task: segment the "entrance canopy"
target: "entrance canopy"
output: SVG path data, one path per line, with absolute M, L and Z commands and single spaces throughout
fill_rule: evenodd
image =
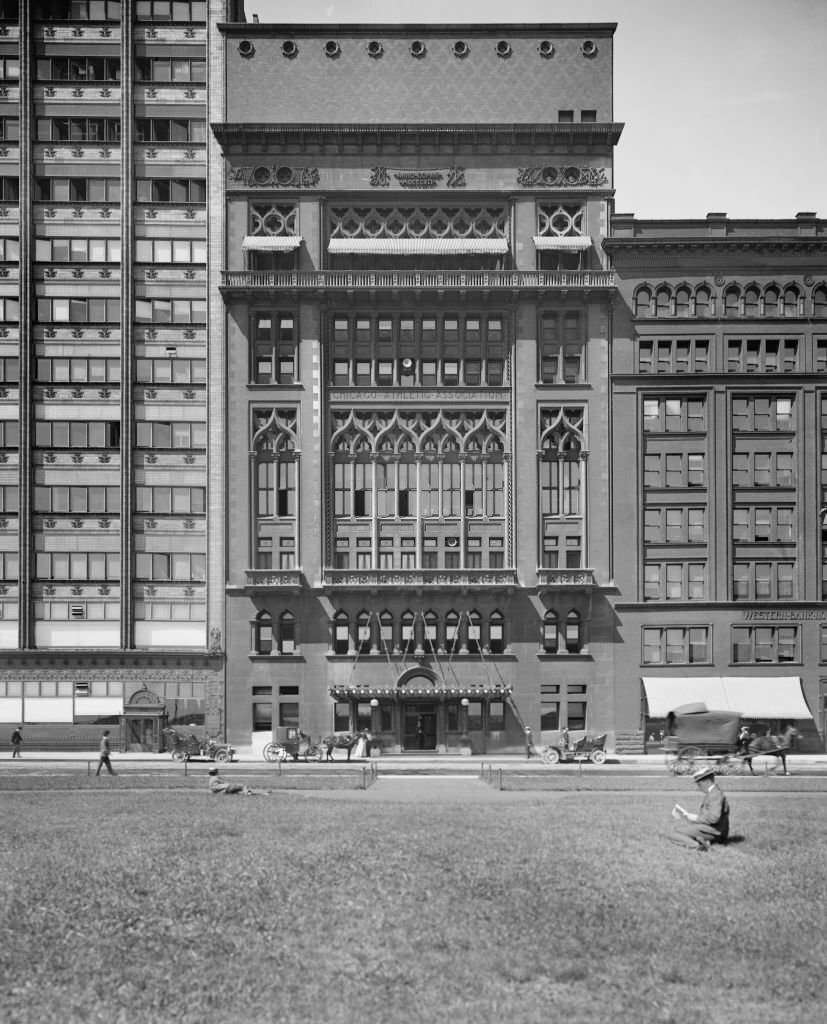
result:
M 665 718 L 669 712 L 690 703 L 704 703 L 710 710 L 730 711 L 749 718 L 789 719 L 797 720 L 813 718 L 803 694 L 800 677 L 736 677 L 698 676 L 694 677 L 642 677 L 651 718 Z
M 511 685 L 484 685 L 448 688 L 436 685 L 432 686 L 424 685 L 417 680 L 417 685 L 401 685 L 393 688 L 377 686 L 332 686 L 329 691 L 333 700 L 345 700 L 350 699 L 369 700 L 373 698 L 392 699 L 427 697 L 436 701 L 442 701 L 463 698 L 480 700 L 485 699 L 493 700 L 502 699 L 511 692 Z

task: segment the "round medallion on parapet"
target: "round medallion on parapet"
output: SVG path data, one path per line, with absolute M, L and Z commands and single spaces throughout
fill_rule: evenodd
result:
M 554 44 L 549 40 L 542 40 L 539 44 L 537 49 L 541 57 L 548 58 L 552 57 L 554 53 Z

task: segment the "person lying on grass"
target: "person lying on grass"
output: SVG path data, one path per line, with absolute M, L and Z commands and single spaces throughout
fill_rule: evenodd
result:
M 239 794 L 251 796 L 258 795 L 270 795 L 269 791 L 257 789 L 234 783 L 229 783 L 220 776 L 218 767 L 213 766 L 208 770 L 209 780 L 209 789 L 211 794 L 224 795 L 228 795 Z
M 707 767 L 693 773 L 693 779 L 704 794 L 698 813 L 689 812 L 679 804 L 674 805 L 671 816 L 677 821 L 674 834 L 668 838 L 675 843 L 705 852 L 709 850 L 711 843 L 726 843 L 729 833 L 729 806 L 727 798 L 716 783 L 714 769 Z

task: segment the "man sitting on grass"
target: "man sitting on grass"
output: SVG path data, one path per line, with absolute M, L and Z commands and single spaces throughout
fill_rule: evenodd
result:
M 211 766 L 208 772 L 210 777 L 209 782 L 209 789 L 211 794 L 222 795 L 231 795 L 235 794 L 250 795 L 270 795 L 268 791 L 264 790 L 256 789 L 239 784 L 229 783 L 220 776 L 219 769 L 215 766 Z
M 675 843 L 704 852 L 708 851 L 711 843 L 726 843 L 729 832 L 729 805 L 726 797 L 715 781 L 714 768 L 708 767 L 696 771 L 693 775 L 694 780 L 704 794 L 698 813 L 689 812 L 679 804 L 674 805 L 671 816 L 679 822 L 675 827 L 675 835 L 668 837 Z

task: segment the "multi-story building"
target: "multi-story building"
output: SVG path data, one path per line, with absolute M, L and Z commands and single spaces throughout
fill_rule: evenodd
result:
M 827 553 L 824 536 L 827 507 L 827 389 L 827 223 L 804 211 L 791 220 L 732 220 L 716 212 L 701 220 L 649 221 L 614 213 L 605 246 L 617 275 L 611 371 L 614 486 L 613 493 L 614 577 L 619 589 L 614 608 L 623 626 L 614 675 L 618 698 L 616 727 L 633 729 L 639 719 L 639 682 L 642 677 L 651 715 L 645 738 L 657 736 L 669 707 L 696 700 L 727 706 L 759 719 L 795 719 L 807 745 L 820 743 L 801 690 L 824 735 L 827 686 Z
M 207 3 L 194 0 L 170 3 L 157 0 L 0 0 L 0 181 L 1 332 L 0 343 L 0 496 L 3 502 L 0 530 L 0 719 L 27 724 L 31 742 L 86 742 L 85 723 L 121 722 L 126 746 L 159 746 L 163 723 L 202 721 L 222 729 L 223 661 L 208 609 L 207 334 Z
M 615 709 L 612 673 L 616 628 L 611 606 L 609 341 L 615 282 L 602 250 L 613 191 L 613 149 L 621 132 L 612 112 L 612 24 L 546 26 L 225 26 L 226 112 L 213 131 L 225 162 L 226 186 L 211 193 L 210 223 L 227 238 L 218 282 L 227 310 L 211 305 L 210 341 L 226 332 L 228 548 L 227 630 L 228 724 L 232 740 L 279 725 L 318 732 L 370 728 L 384 750 L 524 750 L 525 729 L 611 729 Z
M 609 733 L 611 744 L 644 746 L 676 703 L 727 700 L 758 719 L 796 718 L 807 744 L 822 745 L 808 712 L 823 714 L 827 673 L 824 436 L 827 339 L 826 223 L 807 213 L 788 221 L 643 221 L 614 213 L 613 25 L 250 25 L 234 0 L 59 0 L 0 3 L 0 722 L 24 724 L 31 742 L 88 743 L 104 723 L 119 722 L 123 745 L 159 749 L 164 726 L 193 722 L 253 750 L 278 726 L 317 735 L 369 728 L 383 751 L 518 751 L 564 728 Z

